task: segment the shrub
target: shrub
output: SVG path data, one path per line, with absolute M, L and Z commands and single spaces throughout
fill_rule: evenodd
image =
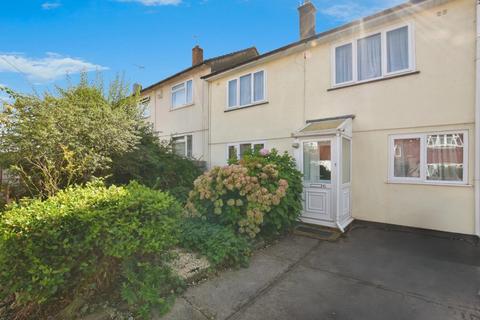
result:
M 15 204 L 0 215 L 0 299 L 15 295 L 15 304 L 22 307 L 29 308 L 52 302 L 62 296 L 87 295 L 95 287 L 99 290 L 111 279 L 118 278 L 122 261 L 160 255 L 178 242 L 179 216 L 181 208 L 174 198 L 167 194 L 151 190 L 136 183 L 123 187 L 112 186 L 108 188 L 97 182 L 84 187 L 69 188 L 44 201 L 38 200 L 29 200 L 22 204 Z M 128 284 L 129 277 L 124 280 Z
M 207 257 L 211 264 L 215 267 L 223 268 L 228 267 L 247 266 L 251 252 L 250 243 L 243 237 L 236 235 L 232 228 L 214 224 L 198 219 L 186 219 L 182 224 L 180 238 L 180 245 L 185 248 L 198 252 Z
M 199 216 L 211 221 L 237 228 L 240 233 L 245 233 L 253 238 L 261 231 L 267 235 L 290 228 L 299 215 L 301 208 L 301 199 L 302 185 L 300 172 L 296 169 L 294 159 L 287 154 L 279 155 L 274 149 L 270 154 L 262 150 L 263 155 L 258 152 L 246 155 L 239 163 L 223 167 L 216 167 L 199 177 L 194 184 L 194 189 L 190 194 L 186 209 L 194 216 Z
M 14 102 L 5 104 L 0 114 L 0 126 L 2 130 L 2 137 L 0 141 L 0 165 L 10 170 L 13 175 L 17 176 L 29 195 L 47 197 L 66 187 L 87 182 L 98 176 L 98 172 L 108 169 L 113 155 L 123 153 L 135 147 L 139 140 L 138 129 L 144 125 L 137 103 L 138 95 L 131 93 L 121 78 L 111 83 L 107 95 L 102 83 L 93 84 L 88 81 L 86 74 L 82 74 L 79 84 L 65 89 L 57 88 L 55 94 L 46 91 L 43 96 L 20 94 L 6 88 L 0 89 L 8 94 Z
M 302 175 L 297 168 L 295 160 L 286 152 L 280 155 L 276 149 L 269 151 L 264 149 L 259 151 L 251 152 L 246 153 L 240 163 L 249 168 L 250 174 L 257 175 L 261 174 L 258 164 L 262 166 L 269 164 L 273 164 L 278 171 L 278 178 L 287 181 L 288 185 L 288 189 L 284 198 L 282 198 L 279 204 L 272 207 L 270 212 L 264 217 L 264 221 L 262 229 L 264 234 L 269 235 L 279 232 L 283 232 L 293 227 L 298 219 L 302 209 L 302 194 L 303 190 Z
M 170 145 L 165 145 L 160 143 L 158 137 L 149 129 L 143 128 L 141 132 L 141 140 L 139 145 L 135 148 L 126 153 L 120 154 L 113 158 L 111 173 L 108 182 L 115 184 L 126 184 L 133 180 L 154 189 L 158 189 L 167 191 L 177 198 L 180 202 L 185 203 L 187 199 L 189 191 L 193 188 L 193 182 L 202 172 L 193 161 L 179 156 L 173 153 Z
M 173 274 L 172 270 L 161 263 L 143 262 L 139 262 L 133 259 L 129 259 L 122 264 L 122 273 L 126 281 L 122 284 L 121 291 L 122 298 L 132 307 L 136 310 L 139 316 L 145 319 L 150 319 L 152 309 L 157 307 L 157 311 L 162 315 L 168 312 L 170 306 L 175 300 L 175 294 L 180 293 L 185 287 L 185 283 L 177 275 Z

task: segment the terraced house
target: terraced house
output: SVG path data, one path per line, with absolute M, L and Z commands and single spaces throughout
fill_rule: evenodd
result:
M 161 82 L 164 102 L 159 103 L 156 94 L 152 105 L 153 86 L 142 91 L 150 98 L 151 120 L 163 136 L 172 135 L 179 153 L 186 146 L 185 155 L 200 155 L 210 166 L 225 165 L 230 157 L 241 157 L 245 150 L 253 148 L 273 148 L 293 154 L 304 176 L 304 209 L 302 218 L 305 222 L 343 229 L 354 219 L 358 219 L 467 234 L 480 234 L 478 175 L 479 171 L 478 125 L 479 119 L 479 54 L 477 50 L 479 31 L 475 0 L 417 0 L 403 4 L 328 31 L 315 33 L 315 6 L 308 0 L 299 7 L 301 40 L 258 56 L 253 48 L 243 53 L 242 60 L 220 68 L 201 67 L 199 75 L 184 74 L 182 81 Z M 188 86 L 202 90 L 194 97 L 202 101 L 201 106 L 190 103 Z M 176 133 L 201 131 L 202 137 L 177 140 Z M 193 123 L 203 124 L 196 128 Z

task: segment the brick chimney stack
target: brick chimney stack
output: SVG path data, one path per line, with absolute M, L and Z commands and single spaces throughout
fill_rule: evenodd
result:
M 314 5 L 308 0 L 304 0 L 303 4 L 298 8 L 299 13 L 300 17 L 300 36 L 301 40 L 302 40 L 315 35 L 316 33 L 316 9 Z
M 196 45 L 192 50 L 192 66 L 194 66 L 203 63 L 204 60 L 203 55 L 203 49 L 198 45 Z

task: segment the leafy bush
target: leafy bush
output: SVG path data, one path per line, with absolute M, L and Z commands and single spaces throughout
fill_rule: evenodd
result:
M 236 235 L 232 228 L 214 224 L 198 219 L 186 219 L 182 224 L 180 238 L 180 245 L 185 248 L 198 252 L 207 257 L 211 264 L 215 267 L 228 267 L 247 266 L 251 252 L 251 247 L 249 242 L 243 237 Z
M 111 187 L 107 188 L 100 183 L 91 184 L 84 187 L 69 188 L 44 201 L 38 200 L 29 200 L 22 204 L 15 204 L 0 214 L 0 299 L 14 295 L 18 306 L 28 308 L 52 302 L 62 296 L 83 295 L 88 296 L 92 288 L 100 289 L 113 279 L 121 277 L 120 265 L 124 261 L 162 254 L 177 243 L 181 208 L 174 198 L 164 193 L 151 190 L 136 183 L 123 187 Z M 126 286 L 130 278 L 127 273 Z
M 198 166 L 191 160 L 175 155 L 172 151 L 170 145 L 165 145 L 160 143 L 158 137 L 149 129 L 143 128 L 141 132 L 141 140 L 139 145 L 135 148 L 126 153 L 120 154 L 113 158 L 111 172 L 111 176 L 108 181 L 114 184 L 126 184 L 133 180 L 154 189 L 158 189 L 167 191 L 177 198 L 180 202 L 185 203 L 189 192 L 193 187 L 193 181 L 202 173 Z
M 286 152 L 280 155 L 277 150 L 273 149 L 269 152 L 266 149 L 258 151 L 246 153 L 240 163 L 249 168 L 250 174 L 255 175 L 261 175 L 261 171 L 258 165 L 263 166 L 270 164 L 274 165 L 278 172 L 278 178 L 288 181 L 288 189 L 284 198 L 282 198 L 279 204 L 272 207 L 270 212 L 264 218 L 264 222 L 262 228 L 263 233 L 269 235 L 279 232 L 283 232 L 293 227 L 297 220 L 302 210 L 302 194 L 303 190 L 302 175 L 297 168 L 295 160 Z
M 175 293 L 180 293 L 185 287 L 183 280 L 173 273 L 171 269 L 160 263 L 144 262 L 139 262 L 133 259 L 129 259 L 122 265 L 122 273 L 126 281 L 122 284 L 121 293 L 122 298 L 132 307 L 136 310 L 140 317 L 146 319 L 150 319 L 152 309 L 156 307 L 161 316 L 169 311 L 169 306 L 175 301 Z
M 210 221 L 237 228 L 240 233 L 245 233 L 253 238 L 261 231 L 266 235 L 286 230 L 291 227 L 296 220 L 301 210 L 301 194 L 302 190 L 301 175 L 296 168 L 293 158 L 287 154 L 280 155 L 274 150 L 270 153 L 263 149 L 261 154 L 257 152 L 246 155 L 239 163 L 223 167 L 216 167 L 199 177 L 194 184 L 194 189 L 190 194 L 186 209 L 194 216 L 200 216 Z
M 20 94 L 6 88 L 0 89 L 8 94 L 14 102 L 5 104 L 0 114 L 0 125 L 2 129 L 2 137 L 0 141 L 0 165 L 19 178 L 29 195 L 45 197 L 53 195 L 59 190 L 72 185 L 86 183 L 110 166 L 112 155 L 121 154 L 135 147 L 139 140 L 138 129 L 144 125 L 137 105 L 138 95 L 132 94 L 120 78 L 112 82 L 107 95 L 101 83 L 90 83 L 84 73 L 79 84 L 65 89 L 58 88 L 55 94 L 46 91 L 43 96 Z

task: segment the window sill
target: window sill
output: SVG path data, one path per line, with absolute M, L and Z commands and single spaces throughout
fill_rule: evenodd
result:
M 327 92 L 346 88 L 353 87 L 366 84 L 378 82 L 387 80 L 399 78 L 407 76 L 419 74 L 421 72 L 419 71 L 409 71 L 403 73 L 385 76 L 385 77 L 368 80 L 360 82 L 350 83 L 344 85 L 340 85 L 332 87 L 326 90 L 329 91 Z
M 191 102 L 193 103 L 188 104 L 173 108 L 172 106 L 170 109 L 170 111 L 174 111 L 190 107 L 194 106 L 195 103 Z
M 453 187 L 463 187 L 472 188 L 473 186 L 472 184 L 468 184 L 460 182 L 456 183 L 452 183 L 444 182 L 445 183 L 439 182 L 428 182 L 422 181 L 418 182 L 408 181 L 396 181 L 389 180 L 385 181 L 385 184 L 400 185 L 411 185 L 428 186 L 432 186 Z
M 270 102 L 266 101 L 260 101 L 262 102 L 257 102 L 252 104 L 236 107 L 228 108 L 223 111 L 225 112 L 229 112 L 238 110 L 253 107 L 267 104 Z

